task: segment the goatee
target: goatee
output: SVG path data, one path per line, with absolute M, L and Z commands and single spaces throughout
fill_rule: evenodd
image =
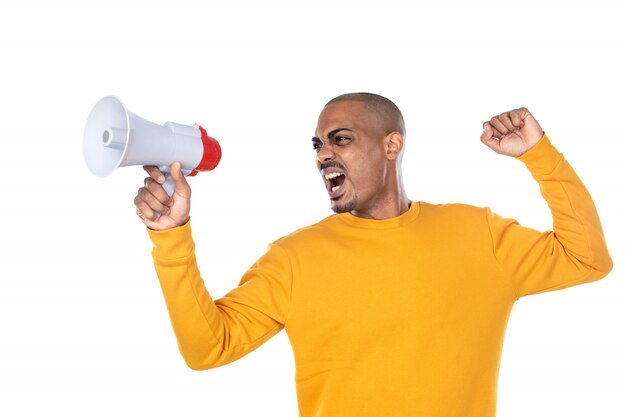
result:
M 357 202 L 357 198 L 356 195 L 353 195 L 352 199 L 346 203 L 345 204 L 341 204 L 337 202 L 333 203 L 331 203 L 331 207 L 334 212 L 337 213 L 341 213 L 350 212 L 354 210 L 356 206 Z

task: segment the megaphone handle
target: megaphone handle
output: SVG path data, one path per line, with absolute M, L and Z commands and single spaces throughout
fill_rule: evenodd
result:
M 159 165 L 158 168 L 164 176 L 165 180 L 162 186 L 170 198 L 174 194 L 175 188 L 174 180 L 173 179 L 170 172 L 170 167 L 166 165 Z
M 165 181 L 162 185 L 164 189 L 171 198 L 174 193 L 175 189 L 175 186 L 173 178 L 169 172 L 165 172 L 167 173 L 163 173 L 165 177 Z
M 174 181 L 169 171 L 165 172 L 164 172 L 162 171 L 163 175 L 165 176 L 165 180 L 162 186 L 166 192 L 171 198 L 174 193 L 175 189 L 175 187 Z M 156 212 L 156 218 L 160 218 L 160 213 Z
M 162 185 L 165 190 L 171 198 L 174 193 L 175 189 L 175 185 L 168 166 L 159 166 L 159 170 L 162 172 L 165 177 L 165 181 Z M 187 169 L 182 169 L 181 171 L 184 176 L 188 176 L 192 171 Z

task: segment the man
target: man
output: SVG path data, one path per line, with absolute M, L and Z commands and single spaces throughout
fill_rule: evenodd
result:
M 595 207 L 582 182 L 550 142 L 530 112 L 523 108 L 503 113 L 484 123 L 481 141 L 496 152 L 522 160 L 538 183 L 553 215 L 555 232 L 540 233 L 492 213 L 489 209 L 458 204 L 436 205 L 409 200 L 404 190 L 401 169 L 405 133 L 402 115 L 393 102 L 372 93 L 343 94 L 329 102 L 321 112 L 313 142 L 319 171 L 327 189 L 335 214 L 276 241 L 244 275 L 238 287 L 214 302 L 206 290 L 196 264 L 189 220 L 191 190 L 176 163 L 171 169 L 177 188 L 171 200 L 160 185 L 164 179 L 155 167 L 146 167 L 150 175 L 135 199 L 138 214 L 149 229 L 155 265 L 183 358 L 193 370 L 222 366 L 247 354 L 285 327 L 294 351 L 300 416 L 378 416 L 495 416 L 497 378 L 505 328 L 512 306 L 519 297 L 597 280 L 606 275 L 612 267 Z

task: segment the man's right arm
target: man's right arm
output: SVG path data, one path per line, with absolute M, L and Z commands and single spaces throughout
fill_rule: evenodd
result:
M 191 190 L 180 170 L 179 164 L 173 164 L 171 172 L 176 188 L 171 200 L 161 185 L 164 179 L 156 167 L 144 167 L 150 175 L 139 190 L 135 202 L 137 213 L 146 226 L 154 246 L 153 255 L 155 267 L 163 292 L 180 351 L 189 367 L 197 370 L 217 367 L 233 361 L 255 349 L 284 327 L 291 294 L 291 268 L 287 253 L 279 246 L 273 243 L 266 254 L 262 257 L 246 272 L 239 286 L 215 302 L 205 287 L 196 263 L 195 250 L 189 219 Z
M 268 252 L 255 263 L 246 273 L 238 286 L 223 297 L 214 301 L 206 289 L 197 266 L 190 224 L 179 227 L 162 231 L 148 231 L 154 245 L 153 254 L 154 263 L 181 354 L 190 368 L 198 370 L 217 367 L 231 362 L 254 350 L 282 329 L 287 315 L 291 291 L 291 276 L 290 263 L 284 250 L 276 244 L 270 245 Z

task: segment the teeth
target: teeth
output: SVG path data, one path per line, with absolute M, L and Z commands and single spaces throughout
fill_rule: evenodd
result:
M 339 186 L 335 186 L 333 187 L 332 187 L 331 191 L 334 192 L 341 187 Z
M 324 177 L 327 180 L 331 180 L 329 179 L 335 178 L 343 174 L 341 174 L 337 172 L 332 172 L 334 173 L 325 174 Z

